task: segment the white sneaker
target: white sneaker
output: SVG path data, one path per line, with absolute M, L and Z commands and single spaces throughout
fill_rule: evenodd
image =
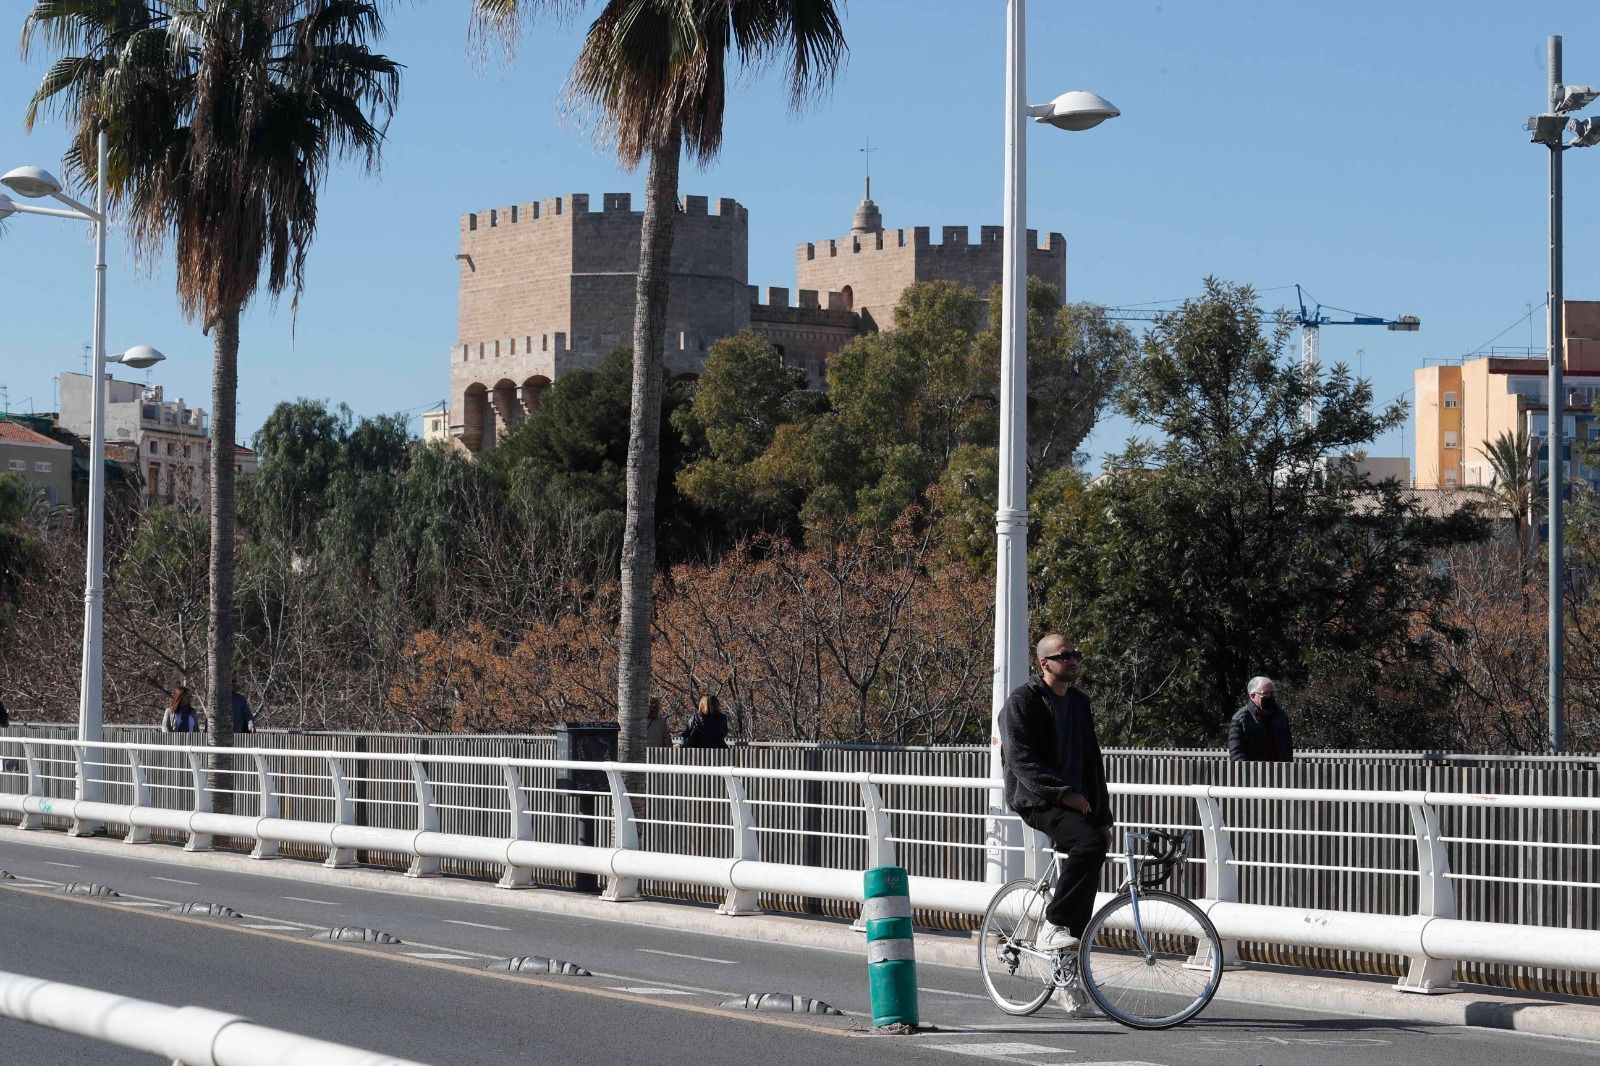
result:
M 1079 942 L 1078 938 L 1072 935 L 1068 929 L 1047 922 L 1041 928 L 1035 943 L 1036 949 L 1042 951 L 1060 951 L 1067 950 L 1077 947 Z
M 1082 989 L 1075 987 L 1065 987 L 1057 990 L 1057 1003 L 1069 1018 L 1102 1018 L 1104 1014 Z

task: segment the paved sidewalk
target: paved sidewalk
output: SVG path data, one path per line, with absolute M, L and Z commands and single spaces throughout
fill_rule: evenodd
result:
M 616 903 L 568 890 L 539 888 L 501 890 L 489 882 L 457 877 L 408 878 L 396 871 L 373 868 L 329 869 L 312 860 L 281 859 L 257 862 L 238 852 L 186 853 L 177 845 L 155 844 L 131 848 L 114 837 L 75 838 L 58 831 L 24 831 L 0 825 L 0 843 L 8 841 L 172 863 L 176 865 L 223 870 L 405 895 L 427 895 L 621 923 L 648 923 L 659 928 L 865 955 L 865 937 L 841 920 L 779 914 L 737 917 L 721 915 L 709 905 L 657 900 Z M 1424 995 L 1395 991 L 1392 979 L 1256 966 L 1226 973 L 1217 997 L 1232 1002 L 1342 1012 L 1352 1015 L 1431 1024 L 1483 1027 L 1600 1041 L 1600 1002 L 1469 986 L 1448 994 Z M 916 934 L 916 958 L 925 964 L 975 970 L 977 944 L 971 935 L 924 931 Z

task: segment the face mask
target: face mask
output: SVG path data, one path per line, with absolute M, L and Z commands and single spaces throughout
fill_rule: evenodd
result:
M 1270 714 L 1275 713 L 1278 709 L 1278 704 L 1275 697 L 1267 696 L 1262 699 L 1261 708 L 1264 713 Z

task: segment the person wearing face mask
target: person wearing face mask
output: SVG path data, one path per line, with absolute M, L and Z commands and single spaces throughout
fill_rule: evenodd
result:
M 1290 762 L 1293 758 L 1292 732 L 1287 716 L 1277 703 L 1275 682 L 1270 677 L 1258 676 L 1251 679 L 1247 687 L 1248 702 L 1232 717 L 1228 734 L 1229 757 L 1236 762 Z

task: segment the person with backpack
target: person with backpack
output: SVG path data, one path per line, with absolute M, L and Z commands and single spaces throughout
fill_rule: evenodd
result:
M 188 733 L 203 732 L 205 727 L 203 717 L 196 712 L 189 700 L 189 691 L 186 686 L 180 685 L 174 689 L 162 722 L 166 732 Z

